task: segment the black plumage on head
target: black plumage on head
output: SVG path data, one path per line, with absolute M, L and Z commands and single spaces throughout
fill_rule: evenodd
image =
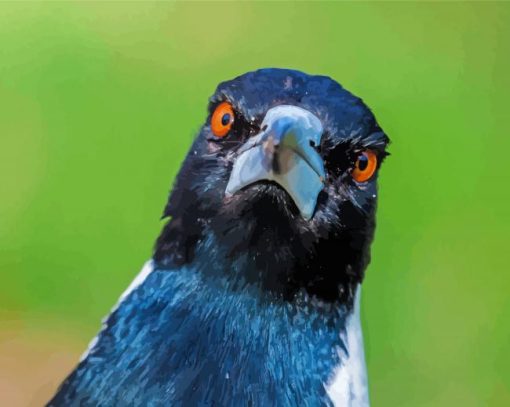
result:
M 156 242 L 154 258 L 161 268 L 174 268 L 192 262 L 198 248 L 207 242 L 211 260 L 220 265 L 211 269 L 209 278 L 218 279 L 230 289 L 237 290 L 250 286 L 262 298 L 292 300 L 300 291 L 330 302 L 340 301 L 351 307 L 355 288 L 362 280 L 369 258 L 369 248 L 374 233 L 377 196 L 377 172 L 366 182 L 356 182 L 351 175 L 360 153 L 368 149 L 375 153 L 378 168 L 387 154 L 385 149 L 389 141 L 367 106 L 332 79 L 324 76 L 312 76 L 288 69 L 261 69 L 220 84 L 210 100 L 208 116 L 193 144 L 178 175 L 164 212 L 169 219 Z M 287 191 L 272 181 L 257 181 L 229 197 L 225 193 L 239 150 L 252 137 L 263 131 L 262 122 L 268 110 L 281 105 L 296 106 L 307 110 L 320 119 L 323 129 L 320 145 L 312 145 L 323 159 L 326 176 L 312 217 L 305 220 Z M 226 101 L 232 104 L 235 120 L 227 136 L 218 139 L 211 130 L 211 117 L 216 107 Z

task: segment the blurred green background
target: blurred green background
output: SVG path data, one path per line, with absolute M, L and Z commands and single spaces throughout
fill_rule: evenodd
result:
M 509 210 L 509 166 L 510 4 L 500 3 L 69 3 L 0 3 L 0 405 L 40 405 L 70 369 L 99 327 L 100 321 L 151 254 L 152 245 L 162 225 L 159 219 L 172 181 L 205 114 L 207 99 L 219 82 L 260 67 L 288 67 L 333 77 L 367 102 L 392 140 L 391 154 L 381 173 L 377 235 L 363 293 L 363 316 L 371 397 L 374 406 L 510 406 L 510 341 Z

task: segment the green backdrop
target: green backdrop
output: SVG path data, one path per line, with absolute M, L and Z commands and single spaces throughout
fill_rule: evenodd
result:
M 69 345 L 74 358 L 99 328 L 100 321 L 151 254 L 152 245 L 162 225 L 159 219 L 172 181 L 205 114 L 207 99 L 219 82 L 260 67 L 288 67 L 332 77 L 366 101 L 392 140 L 389 157 L 381 173 L 377 232 L 363 293 L 363 317 L 372 405 L 377 406 L 510 406 L 510 366 L 509 187 L 510 3 L 73 3 L 0 3 L 0 337 L 11 346 L 28 335 L 28 348 L 50 335 L 61 350 Z M 33 362 L 19 354 L 18 365 L 30 371 Z M 9 376 L 0 363 L 0 378 Z M 51 362 L 45 374 L 52 376 Z

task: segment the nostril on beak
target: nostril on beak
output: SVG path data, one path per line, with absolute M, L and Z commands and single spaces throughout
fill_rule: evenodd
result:
M 315 142 L 316 141 L 310 140 L 309 144 L 310 144 L 311 147 L 315 149 L 318 153 L 321 153 L 321 147 L 320 143 L 318 146 Z

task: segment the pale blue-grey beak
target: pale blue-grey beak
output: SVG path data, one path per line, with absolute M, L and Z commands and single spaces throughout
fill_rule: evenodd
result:
M 319 119 L 309 111 L 296 106 L 286 105 L 280 105 L 268 110 L 261 126 L 262 131 L 257 135 L 249 139 L 239 150 L 226 190 L 226 195 L 231 196 L 241 189 L 258 181 L 266 180 L 275 182 L 287 191 L 305 219 L 309 220 L 314 214 L 318 196 L 324 185 L 325 175 L 324 164 L 322 159 L 314 147 L 320 146 L 323 128 Z

